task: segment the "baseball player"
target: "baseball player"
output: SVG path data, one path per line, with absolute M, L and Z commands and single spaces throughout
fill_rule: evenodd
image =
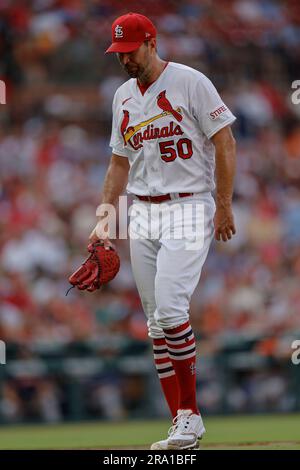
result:
M 132 268 L 140 298 L 148 321 L 149 335 L 153 342 L 154 359 L 161 386 L 173 418 L 173 424 L 166 439 L 152 444 L 151 449 L 196 449 L 205 430 L 196 400 L 196 351 L 194 334 L 189 319 L 189 303 L 200 276 L 212 239 L 227 241 L 236 233 L 232 209 L 232 198 L 235 169 L 235 143 L 230 126 L 236 118 L 224 103 L 210 80 L 199 71 L 184 65 L 162 60 L 157 53 L 156 28 L 148 17 L 135 13 L 129 13 L 116 19 L 112 25 L 112 43 L 106 52 L 115 53 L 121 65 L 131 78 L 116 90 L 113 102 L 113 118 L 111 139 L 112 155 L 104 184 L 102 202 L 115 205 L 127 184 L 127 192 L 133 195 L 130 225 L 130 248 Z M 109 236 L 98 224 L 90 235 L 91 240 L 102 239 L 107 247 L 110 243 Z M 202 216 L 195 244 L 189 245 L 197 211 L 200 206 Z M 168 216 L 168 211 L 159 211 L 161 205 L 173 212 L 174 218 Z M 157 236 L 148 233 L 149 221 Z M 182 236 L 171 236 L 183 228 Z M 215 200 L 211 194 L 215 188 Z M 184 211 L 189 206 L 192 210 Z

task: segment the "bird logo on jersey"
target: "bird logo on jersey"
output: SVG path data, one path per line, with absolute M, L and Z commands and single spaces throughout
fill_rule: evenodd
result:
M 167 99 L 166 94 L 166 90 L 164 90 L 158 95 L 157 99 L 157 103 L 158 107 L 164 111 L 164 112 L 168 112 L 172 114 L 175 119 L 180 122 L 182 121 L 182 115 L 178 112 L 175 110 L 173 108 L 169 100 Z
M 123 110 L 123 117 L 121 125 L 121 133 L 124 140 L 124 145 L 126 145 L 126 141 L 124 136 L 125 136 L 129 121 L 129 111 L 127 110 Z
M 156 98 L 158 107 L 162 110 L 162 112 L 152 117 L 133 126 L 128 126 L 130 118 L 129 111 L 127 110 L 123 110 L 123 117 L 120 128 L 121 133 L 125 146 L 129 143 L 135 151 L 143 147 L 142 142 L 145 140 L 152 140 L 165 137 L 170 137 L 176 135 L 182 135 L 183 132 L 179 124 L 175 125 L 173 121 L 167 126 L 161 127 L 156 127 L 151 123 L 154 121 L 169 115 L 173 116 L 177 122 L 181 122 L 183 118 L 180 107 L 174 109 L 166 95 L 166 90 L 160 92 Z M 145 126 L 146 128 L 144 132 L 140 132 Z

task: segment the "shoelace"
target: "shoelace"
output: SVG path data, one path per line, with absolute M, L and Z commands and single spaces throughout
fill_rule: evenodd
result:
M 186 432 L 187 427 L 189 423 L 189 416 L 185 416 L 181 414 L 178 414 L 173 420 L 173 426 L 171 426 L 168 432 L 168 437 L 170 437 L 174 435 L 177 431 L 184 433 Z

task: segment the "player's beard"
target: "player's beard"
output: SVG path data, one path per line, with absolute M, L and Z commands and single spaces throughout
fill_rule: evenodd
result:
M 146 49 L 144 52 L 144 57 L 143 55 L 142 63 L 136 64 L 138 63 L 130 63 L 130 62 L 124 66 L 125 69 L 128 74 L 131 78 L 136 78 L 142 83 L 147 83 L 148 79 L 148 78 L 151 74 L 150 60 L 149 51 Z
M 142 45 L 139 52 L 138 64 L 134 60 L 129 60 L 127 64 L 122 64 L 122 60 L 118 57 L 120 62 L 124 69 L 131 78 L 136 78 L 142 83 L 147 83 L 148 78 L 151 74 L 150 57 L 150 51 L 147 43 Z
M 138 78 L 140 74 L 141 67 L 137 65 L 126 65 L 124 66 L 125 70 L 131 78 Z
M 125 70 L 131 78 L 135 78 L 139 79 L 140 82 L 147 82 L 148 72 L 147 67 L 144 66 L 140 64 L 128 64 L 124 66 L 124 68 Z

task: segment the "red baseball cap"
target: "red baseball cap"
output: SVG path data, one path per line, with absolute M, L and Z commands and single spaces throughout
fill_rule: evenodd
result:
M 141 46 L 143 42 L 157 36 L 156 35 L 156 28 L 149 18 L 140 14 L 131 12 L 127 14 L 119 17 L 112 23 L 112 44 L 106 51 L 106 53 L 121 53 L 132 52 Z

